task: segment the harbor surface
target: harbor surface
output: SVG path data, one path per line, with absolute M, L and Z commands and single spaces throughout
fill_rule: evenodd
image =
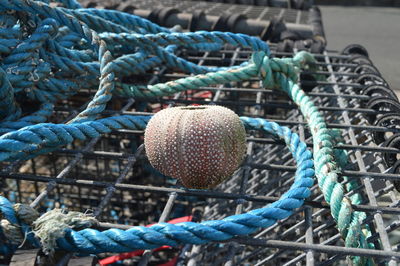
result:
M 362 7 L 320 6 L 326 35 L 328 43 L 328 49 L 339 50 L 339 51 L 349 44 L 356 43 L 363 45 L 368 51 L 371 59 L 391 87 L 400 96 L 400 8 L 380 7 Z

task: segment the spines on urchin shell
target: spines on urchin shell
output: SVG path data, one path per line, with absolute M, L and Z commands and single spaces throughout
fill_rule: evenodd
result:
M 149 121 L 145 133 L 145 147 L 147 155 L 152 166 L 165 175 L 180 179 L 184 186 L 190 188 L 213 188 L 234 173 L 242 161 L 246 150 L 245 129 L 239 118 L 234 112 L 227 108 L 219 106 L 189 106 L 187 107 L 177 107 L 165 109 L 159 112 Z

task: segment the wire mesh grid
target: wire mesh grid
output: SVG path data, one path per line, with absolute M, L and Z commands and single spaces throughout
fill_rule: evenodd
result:
M 307 24 L 308 12 L 299 10 L 281 8 L 277 7 L 267 7 L 255 6 L 221 3 L 212 3 L 200 1 L 178 1 L 176 0 L 150 1 L 130 0 L 130 2 L 140 9 L 153 9 L 156 7 L 174 7 L 185 13 L 192 13 L 198 10 L 203 10 L 207 15 L 218 16 L 225 13 L 230 14 L 243 14 L 252 19 L 259 20 L 270 20 L 277 16 L 284 17 L 286 22 L 301 24 Z
M 371 227 L 373 235 L 367 241 L 375 243 L 379 250 L 366 250 L 355 248 L 345 248 L 329 210 L 317 185 L 312 188 L 312 195 L 301 208 L 290 217 L 248 237 L 237 237 L 230 241 L 199 246 L 188 245 L 160 252 L 147 252 L 141 257 L 131 259 L 125 262 L 132 265 L 160 264 L 178 255 L 177 265 L 316 265 L 346 264 L 346 255 L 373 256 L 378 263 L 388 262 L 395 266 L 400 256 L 400 221 L 399 194 L 393 181 L 399 178 L 387 160 L 399 154 L 397 144 L 378 143 L 376 135 L 389 140 L 399 132 L 399 127 L 386 127 L 375 122 L 392 111 L 385 104 L 371 105 L 371 101 L 377 98 L 375 93 L 362 94 L 367 87 L 384 85 L 384 80 L 374 73 L 376 69 L 367 63 L 367 58 L 338 54 L 334 51 L 315 55 L 321 69 L 317 74 L 325 76 L 325 81 L 311 80 L 309 73 L 303 72 L 301 83 L 324 114 L 330 128 L 338 128 L 346 143 L 336 147 L 348 151 L 350 162 L 343 174 L 360 181 L 357 191 L 364 196 L 363 204 L 351 206 L 356 210 L 367 212 L 368 216 L 364 222 Z M 248 146 L 246 160 L 233 176 L 213 190 L 184 190 L 175 179 L 162 175 L 151 167 L 145 156 L 142 131 L 119 130 L 89 141 L 77 141 L 61 150 L 26 161 L 18 161 L 8 164 L 2 162 L 2 193 L 12 201 L 32 204 L 42 212 L 57 207 L 81 211 L 91 211 L 101 221 L 100 228 L 116 227 L 125 228 L 134 225 L 145 225 L 193 214 L 195 221 L 221 219 L 229 215 L 241 213 L 263 206 L 275 200 L 290 187 L 296 167 L 290 154 L 283 144 L 270 136 L 250 131 L 247 138 Z M 179 93 L 174 96 L 144 101 L 114 97 L 104 114 L 150 114 L 164 108 L 174 106 L 194 104 L 216 104 L 225 106 L 233 110 L 239 115 L 262 117 L 289 127 L 312 149 L 312 139 L 306 124 L 295 104 L 282 92 L 262 88 L 256 79 L 244 82 L 227 84 Z M 227 46 L 220 52 L 193 53 L 183 50 L 183 56 L 199 65 L 216 66 L 236 65 L 249 59 L 251 51 Z M 81 91 L 78 95 L 58 105 L 51 122 L 67 121 L 85 107 L 93 91 Z M 125 82 L 153 84 L 188 76 L 175 70 L 160 68 L 152 73 L 131 77 Z M 275 57 L 290 56 L 293 54 L 272 52 Z

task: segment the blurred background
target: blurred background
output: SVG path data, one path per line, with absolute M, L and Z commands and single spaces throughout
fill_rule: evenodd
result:
M 396 92 L 400 96 L 400 54 L 399 50 L 400 46 L 400 1 L 361 1 L 366 3 L 362 6 L 320 5 L 327 41 L 327 45 L 328 49 L 341 49 L 345 46 L 351 43 L 358 43 L 363 45 L 367 50 L 371 59 L 380 71 L 382 75 Z M 347 2 L 352 2 L 360 4 L 360 1 L 331 1 L 316 1 L 316 4 L 322 4 L 327 3 L 331 4 Z M 372 5 L 387 5 L 382 7 Z M 364 6 L 368 4 L 373 6 Z

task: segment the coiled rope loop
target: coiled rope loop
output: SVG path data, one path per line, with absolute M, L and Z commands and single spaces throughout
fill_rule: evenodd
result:
M 278 137 L 284 141 L 291 152 L 297 163 L 297 169 L 293 183 L 289 190 L 277 201 L 263 208 L 253 210 L 243 214 L 230 216 L 221 220 L 206 221 L 199 223 L 187 222 L 175 224 L 159 223 L 148 227 L 136 226 L 128 230 L 110 229 L 102 232 L 89 228 L 78 231 L 72 229 L 78 226 L 69 222 L 64 222 L 68 219 L 61 215 L 59 210 L 53 210 L 33 222 L 33 232 L 39 236 L 45 251 L 51 251 L 56 248 L 83 254 L 95 254 L 105 252 L 125 252 L 137 249 L 152 249 L 163 245 L 178 246 L 184 244 L 202 244 L 212 241 L 220 241 L 229 239 L 235 236 L 251 234 L 260 228 L 265 228 L 271 226 L 278 220 L 284 219 L 292 215 L 295 209 L 301 207 L 304 201 L 310 194 L 310 188 L 313 184 L 314 174 L 312 156 L 305 143 L 301 142 L 298 135 L 287 128 L 266 120 L 257 118 L 241 117 L 241 120 L 248 129 L 260 130 Z M 18 218 L 21 218 L 7 199 L 0 197 L 0 209 L 9 223 L 1 228 L 3 233 L 10 231 L 10 224 L 15 226 L 21 224 Z M 78 125 L 86 125 L 92 132 L 104 130 L 109 131 L 108 127 L 116 121 L 107 120 L 102 122 L 87 122 L 77 125 L 73 124 L 73 130 L 67 132 L 77 132 L 81 129 Z M 89 217 L 75 216 L 74 221 L 81 221 L 80 226 L 91 226 L 95 224 Z M 18 240 L 24 239 L 20 236 Z M 98 134 L 93 132 L 94 136 Z

